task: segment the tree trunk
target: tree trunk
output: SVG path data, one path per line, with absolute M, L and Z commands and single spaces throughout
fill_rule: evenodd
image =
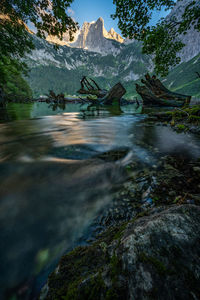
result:
M 0 108 L 4 107 L 5 105 L 5 97 L 3 91 L 2 87 L 1 89 L 0 87 Z
M 141 86 L 137 84 L 136 85 L 136 89 L 137 93 L 141 96 L 143 100 L 143 104 L 147 106 L 171 106 L 175 107 L 177 106 L 181 106 L 184 104 L 179 101 L 173 100 L 168 100 L 157 97 L 150 89 L 145 86 Z
M 120 102 L 120 100 L 126 92 L 125 88 L 123 87 L 121 83 L 118 83 L 114 86 L 108 91 L 101 89 L 93 79 L 87 78 L 84 76 L 81 81 L 81 89 L 77 92 L 81 94 L 96 95 L 97 97 L 97 99 L 90 99 L 93 97 L 86 97 L 88 98 L 86 99 L 95 104 L 100 103 L 98 104 L 110 105 L 114 102 Z
M 91 95 L 95 95 L 99 98 L 102 98 L 106 95 L 107 91 L 105 90 L 89 90 L 81 89 L 77 91 L 78 93 L 84 95 L 86 94 Z
M 106 95 L 107 91 L 103 89 L 100 88 L 96 82 L 92 79 L 85 76 L 84 75 L 81 81 L 80 80 L 81 88 L 77 91 L 79 94 L 83 94 L 96 95 L 97 97 L 98 98 L 102 98 Z
M 184 101 L 187 103 L 189 103 L 191 99 L 191 96 L 175 93 L 169 90 L 163 85 L 159 79 L 157 79 L 155 75 L 151 77 L 148 73 L 145 76 L 146 81 L 142 79 L 141 82 L 147 86 L 153 93 L 155 95 L 159 98 L 171 101 L 172 100 L 180 101 Z
M 125 88 L 124 88 L 120 82 L 118 83 L 110 89 L 108 93 L 107 93 L 103 99 L 101 99 L 101 103 L 106 104 L 104 105 L 109 105 L 113 103 L 114 102 L 118 102 L 119 104 L 120 99 L 123 97 L 126 92 Z

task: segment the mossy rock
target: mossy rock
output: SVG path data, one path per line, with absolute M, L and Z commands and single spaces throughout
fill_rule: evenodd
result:
M 52 273 L 48 282 L 48 294 L 42 299 L 87 300 L 104 300 L 153 299 L 163 300 L 174 299 L 190 299 L 192 293 L 197 299 L 200 294 L 199 279 L 200 275 L 198 266 L 200 262 L 200 242 L 199 238 L 200 230 L 200 207 L 192 205 L 181 205 L 179 206 L 172 206 L 167 209 L 165 207 L 151 210 L 148 216 L 138 217 L 122 227 L 111 228 L 106 232 L 94 243 L 86 247 L 79 247 L 62 258 L 57 271 Z

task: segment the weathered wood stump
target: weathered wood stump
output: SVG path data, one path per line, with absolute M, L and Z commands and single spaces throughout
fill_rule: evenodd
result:
M 137 84 L 136 85 L 136 90 L 138 94 L 142 97 L 143 103 L 144 105 L 151 106 L 171 106 L 175 107 L 178 106 L 182 106 L 183 104 L 178 101 L 172 100 L 168 100 L 162 99 L 158 97 L 149 89 L 145 86 L 141 86 Z
M 83 94 L 83 95 L 87 94 L 92 95 L 96 95 L 98 99 L 99 98 L 103 98 L 106 95 L 107 91 L 108 90 L 101 89 L 96 82 L 92 79 L 85 76 L 84 75 L 81 81 L 80 80 L 81 86 L 81 88 L 77 91 L 79 94 Z
M 110 90 L 102 100 L 102 103 L 106 105 L 109 105 L 113 103 L 114 102 L 119 102 L 122 97 L 123 97 L 126 92 L 125 88 L 124 88 L 120 82 L 118 83 L 110 89 Z
M 154 75 L 152 77 L 147 73 L 145 76 L 146 81 L 142 79 L 141 82 L 147 86 L 154 94 L 160 98 L 168 100 L 185 101 L 189 101 L 191 100 L 191 96 L 187 95 L 185 95 L 173 92 L 167 89 L 158 78 Z
M 91 97 L 86 97 L 88 98 L 86 99 L 95 104 L 111 105 L 114 101 L 120 103 L 120 101 L 123 96 L 126 92 L 126 91 L 122 84 L 119 82 L 108 91 L 101 89 L 98 85 L 93 79 L 89 78 L 89 79 L 84 76 L 81 81 L 81 89 L 77 91 L 79 92 L 77 93 L 91 95 L 96 95 L 98 99 L 94 99 Z
M 154 106 L 182 106 L 187 103 L 190 103 L 191 97 L 191 96 L 181 94 L 172 92 L 166 88 L 156 76 L 154 74 L 152 77 L 148 74 L 146 74 L 145 77 L 146 80 L 142 79 L 141 81 L 144 85 L 145 86 L 141 86 L 137 84 L 136 85 L 136 90 L 143 100 L 143 104 L 149 106 L 147 105 Z

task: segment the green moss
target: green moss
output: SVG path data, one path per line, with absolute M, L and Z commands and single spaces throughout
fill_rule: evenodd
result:
M 123 276 L 125 279 L 126 275 L 123 271 L 122 267 L 122 263 L 119 257 L 115 254 L 114 253 L 112 257 L 111 257 L 109 266 L 110 268 L 110 276 L 112 283 L 112 285 L 106 292 L 105 300 L 118 300 L 127 299 L 126 296 L 127 291 L 126 284 L 120 285 L 120 283 L 119 276 Z
M 175 204 L 176 204 L 181 200 L 181 196 L 177 196 L 177 198 L 176 196 L 173 202 Z
M 117 256 L 114 254 L 111 258 L 110 262 L 111 276 L 113 283 L 117 280 L 117 278 L 121 271 L 121 263 Z
M 116 233 L 113 238 L 113 240 L 120 240 L 123 234 L 123 233 L 127 226 L 128 222 L 123 223 L 121 226 L 120 226 L 118 231 Z
M 176 125 L 176 128 L 180 131 L 184 131 L 188 130 L 188 127 L 186 126 L 188 123 L 192 123 L 195 125 L 199 125 L 200 123 L 200 105 L 195 105 L 191 107 L 186 106 L 180 109 L 175 109 L 172 111 L 165 112 L 163 115 L 163 121 L 167 121 L 166 120 L 165 116 L 171 116 L 171 118 L 169 121 L 172 127 Z M 183 123 L 185 124 L 180 124 Z
M 74 281 L 73 281 L 68 285 L 67 292 L 66 296 L 62 297 L 63 300 L 78 300 L 76 299 L 83 300 L 100 300 L 102 296 L 107 300 L 112 300 L 121 299 L 119 295 L 120 295 L 120 291 L 121 291 L 117 285 L 118 283 L 118 276 L 122 273 L 121 268 L 121 263 L 117 256 L 113 255 L 110 259 L 109 268 L 110 266 L 110 275 L 112 282 L 112 287 L 108 290 L 106 286 L 102 277 L 102 267 L 98 270 L 96 270 L 98 274 L 96 275 L 92 275 L 92 276 L 88 278 L 88 272 L 86 275 L 86 279 L 85 277 L 86 282 L 84 284 L 84 278 Z
M 59 272 L 53 272 L 49 277 L 49 293 L 53 299 L 62 299 L 63 295 L 65 297 L 64 299 L 80 299 L 89 299 L 86 292 L 80 294 L 84 298 L 80 298 L 79 292 L 81 283 L 86 279 L 91 276 L 91 277 L 95 274 L 101 270 L 102 266 L 108 262 L 108 258 L 102 250 L 97 243 L 90 246 L 78 247 L 66 255 L 62 257 L 62 258 L 59 264 Z M 92 290 L 98 288 L 92 281 L 87 284 L 90 285 L 90 294 Z M 97 284 L 99 287 L 99 280 L 94 279 Z M 81 286 L 81 290 L 85 291 Z
M 69 300 L 74 299 L 74 300 L 78 298 L 78 293 L 77 284 L 78 286 L 77 282 L 73 282 L 69 284 L 67 292 L 67 295 L 62 297 L 63 300 Z
M 154 196 L 152 199 L 153 203 L 157 203 L 155 202 L 159 201 L 159 197 L 158 196 Z
M 115 290 L 112 288 L 113 289 L 109 289 L 106 294 L 105 300 L 114 300 L 118 299 L 118 294 L 117 296 L 116 290 Z
M 142 253 L 140 253 L 139 257 L 142 262 L 150 263 L 152 265 L 156 268 L 157 272 L 161 275 L 165 274 L 167 272 L 167 268 L 166 267 L 161 261 L 154 257 L 146 255 L 143 251 Z
M 121 225 L 109 229 L 99 236 L 97 240 L 89 246 L 81 246 L 76 248 L 61 259 L 58 272 L 53 272 L 49 277 L 49 295 L 51 295 L 50 299 L 62 299 L 67 300 L 71 299 L 88 300 L 100 300 L 100 295 L 104 295 L 104 298 L 109 299 L 120 299 L 113 296 L 117 287 L 118 277 L 121 271 L 121 263 L 115 254 L 111 258 L 107 252 L 107 244 L 111 244 L 113 240 L 118 239 L 119 241 L 127 225 L 127 222 Z M 105 286 L 102 276 L 103 266 L 109 266 L 109 272 L 113 287 L 108 290 Z
M 143 211 L 137 214 L 136 216 L 132 221 L 133 224 L 137 219 L 142 217 L 147 216 L 149 215 L 149 211 L 148 210 L 144 210 L 146 211 Z
M 200 111 L 200 105 L 195 105 L 191 107 L 185 109 L 186 112 L 190 114 L 194 114 L 192 115 L 199 113 Z
M 81 288 L 79 299 L 86 300 L 100 299 L 101 298 L 101 294 L 105 294 L 105 290 L 106 288 L 104 282 L 102 278 L 101 272 L 99 272 L 97 276 L 93 276 L 85 286 Z
M 103 233 L 99 234 L 97 238 L 97 242 L 93 243 L 99 245 L 99 243 L 102 243 L 109 244 L 114 240 L 119 239 L 121 236 L 122 230 L 123 232 L 123 227 L 125 223 L 121 224 L 123 225 L 118 226 L 114 226 L 110 228 L 109 228 L 105 231 Z M 127 222 L 126 223 L 127 225 Z
M 101 294 L 105 294 L 105 285 L 101 275 L 101 274 L 100 270 L 97 276 L 92 276 L 88 279 L 86 284 L 83 283 L 83 278 L 82 281 L 76 281 L 69 284 L 67 291 L 67 295 L 62 297 L 63 300 L 77 300 L 75 299 L 83 300 L 87 300 L 100 299 L 101 295 Z
M 189 119 L 191 120 L 195 120 L 200 121 L 200 116 L 192 115 L 190 115 Z
M 181 130 L 185 130 L 186 128 L 187 127 L 183 124 L 180 124 L 176 125 L 177 129 Z

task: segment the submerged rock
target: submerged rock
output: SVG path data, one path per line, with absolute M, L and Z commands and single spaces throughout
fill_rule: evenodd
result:
M 148 216 L 142 216 L 115 228 L 113 227 L 107 230 L 96 242 L 89 246 L 79 247 L 62 258 L 58 268 L 50 276 L 47 285 L 41 294 L 40 299 L 108 299 L 137 299 L 199 299 L 200 295 L 200 288 L 199 284 L 200 278 L 200 207 L 193 205 L 181 205 L 179 206 L 163 207 L 155 208 L 150 211 Z

